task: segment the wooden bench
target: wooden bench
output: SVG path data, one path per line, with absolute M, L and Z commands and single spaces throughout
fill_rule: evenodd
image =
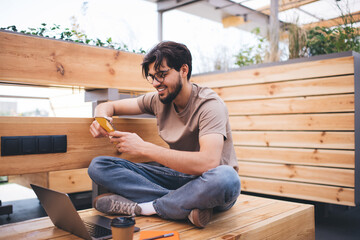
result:
M 265 239 L 282 240 L 300 239 L 307 240 L 315 239 L 314 220 L 314 211 L 313 206 L 309 205 L 281 201 L 245 195 L 241 195 L 233 208 L 226 212 L 213 214 L 215 215 L 207 227 L 203 229 L 198 229 L 188 222 L 182 221 L 170 221 L 164 220 L 156 216 L 136 217 L 136 225 L 142 230 L 179 231 L 181 239 L 203 240 L 210 239 L 244 239 L 261 240 Z M 79 239 L 79 238 L 53 226 L 48 216 L 23 222 L 0 226 L 0 239 L 10 239 L 14 240 L 19 239 Z M 80 215 L 83 217 L 99 214 L 99 212 L 93 209 L 80 211 Z M 135 233 L 134 240 L 139 240 L 139 233 Z
M 353 52 L 344 53 L 293 60 L 276 64 L 266 64 L 229 72 L 202 74 L 194 77 L 193 81 L 199 84 L 211 87 L 221 96 L 228 106 L 233 136 L 240 169 L 239 174 L 241 178 L 243 191 L 336 204 L 354 206 L 360 203 L 360 161 L 359 154 L 360 128 L 360 99 L 359 95 L 360 87 L 360 54 Z
M 107 89 L 114 88 L 129 92 L 146 92 L 151 90 L 148 84 L 141 78 L 140 55 L 61 41 L 17 34 L 0 31 L 0 82 L 35 85 L 84 87 L 90 90 L 97 88 Z M 15 179 L 25 185 L 30 183 L 34 183 L 66 193 L 91 190 L 91 182 L 87 175 L 86 170 L 92 158 L 101 155 L 108 155 L 119 156 L 113 146 L 105 139 L 95 139 L 91 137 L 88 128 L 93 118 L 72 118 L 0 117 L 0 131 L 2 136 L 67 135 L 67 149 L 66 153 L 16 155 L 12 156 L 0 156 L 0 175 L 16 175 Z M 137 225 L 144 230 L 176 230 L 180 232 L 182 239 L 314 239 L 314 211 L 313 206 L 245 195 L 241 195 L 236 205 L 227 212 L 216 214 L 209 226 L 202 230 L 194 228 L 191 224 L 184 222 L 168 221 L 155 217 L 137 217 Z M 51 239 L 55 238 L 66 239 L 75 239 L 77 238 L 53 226 L 48 218 L 41 218 L 23 222 L 0 226 L 0 239 L 21 239 L 32 238 Z M 157 136 L 156 119 L 122 119 L 116 118 L 114 122 L 116 128 L 122 131 L 137 132 L 144 140 L 165 146 L 163 141 Z M 94 209 L 81 211 L 81 215 L 99 214 Z M 122 154 L 121 157 L 133 160 L 130 156 Z M 139 238 L 139 234 L 135 234 L 135 239 Z M 103 102 L 108 99 L 98 99 Z
M 119 157 L 114 147 L 108 140 L 103 138 L 97 139 L 92 138 L 87 128 L 93 119 L 73 118 L 32 118 L 0 117 L 0 132 L 6 135 L 38 134 L 42 135 L 67 133 L 68 149 L 66 153 L 9 156 L 2 156 L 0 160 L 0 174 L 24 174 L 22 179 L 26 180 L 26 184 L 33 183 L 41 184 L 52 189 L 65 192 L 91 188 L 91 182 L 86 173 L 86 168 L 93 157 L 105 154 Z M 137 225 L 143 230 L 178 230 L 182 239 L 310 239 L 314 239 L 314 207 L 310 205 L 288 202 L 245 195 L 242 194 L 233 208 L 227 212 L 215 214 L 211 223 L 203 230 L 194 228 L 192 224 L 185 222 L 168 221 L 155 217 L 137 217 Z M 76 239 L 78 238 L 53 226 L 48 217 L 0 226 L 1 235 L 0 239 L 24 239 L 28 238 L 45 239 Z M 125 119 L 115 118 L 114 123 L 115 127 L 121 131 L 137 132 L 143 139 L 165 146 L 163 142 L 156 133 L 156 119 Z M 81 216 L 100 214 L 95 209 L 81 211 Z M 39 173 L 41 166 L 43 171 L 50 171 L 43 173 Z M 134 160 L 129 156 L 124 155 L 122 157 Z M 138 232 L 133 239 L 139 239 Z M 47 173 L 48 179 L 42 175 Z M 44 183 L 45 178 L 49 181 Z

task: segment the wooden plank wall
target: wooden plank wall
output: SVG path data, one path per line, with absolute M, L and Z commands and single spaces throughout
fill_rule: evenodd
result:
M 243 190 L 253 192 L 348 205 L 355 205 L 355 177 L 360 175 L 355 173 L 354 112 L 354 56 L 349 55 L 341 57 L 264 67 L 226 73 L 197 75 L 193 78 L 194 82 L 211 87 L 224 99 L 229 109 L 230 117 L 240 169 Z M 117 88 L 123 91 L 152 91 L 151 87 L 141 76 L 141 55 L 38 37 L 0 31 L 0 82 L 52 86 L 75 86 L 87 88 Z M 91 119 L 56 118 L 22 118 L 0 117 L 0 130 L 1 136 L 53 135 L 64 134 L 68 135 L 68 152 L 64 154 L 52 154 L 0 157 L 0 175 L 28 174 L 86 168 L 93 157 L 114 151 L 105 139 L 93 139 L 88 134 L 88 129 Z M 144 138 L 157 136 L 154 120 L 130 120 L 122 119 L 115 122 L 118 128 L 127 131 L 140 131 Z
M 0 82 L 18 83 L 35 85 L 56 86 L 77 86 L 87 88 L 117 88 L 126 91 L 141 91 L 143 92 L 152 91 L 152 87 L 142 76 L 141 69 L 142 55 L 133 53 L 114 50 L 107 48 L 97 47 L 40 37 L 31 36 L 4 31 L 0 31 Z
M 227 105 L 229 111 L 235 147 L 238 158 L 243 191 L 282 196 L 345 205 L 355 205 L 355 141 L 354 132 L 355 128 L 354 115 L 354 56 L 344 57 L 286 64 L 268 67 L 223 73 L 198 75 L 194 77 L 193 81 L 201 85 L 212 87 L 223 99 Z

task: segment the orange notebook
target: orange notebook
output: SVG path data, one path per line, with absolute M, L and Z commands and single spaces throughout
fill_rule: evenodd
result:
M 177 231 L 147 231 L 145 230 L 140 232 L 140 240 L 143 240 L 149 238 L 160 236 L 166 234 L 172 233 L 175 235 L 168 237 L 159 238 L 159 240 L 178 240 L 180 239 L 179 234 Z

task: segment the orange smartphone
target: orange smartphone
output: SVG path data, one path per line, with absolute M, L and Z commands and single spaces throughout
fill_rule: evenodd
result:
M 95 119 L 100 125 L 100 126 L 108 132 L 112 132 L 116 130 L 115 129 L 114 127 L 109 120 L 104 117 L 95 117 Z

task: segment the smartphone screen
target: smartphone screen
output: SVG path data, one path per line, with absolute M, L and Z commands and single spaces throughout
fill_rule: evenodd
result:
M 101 127 L 105 129 L 107 132 L 111 132 L 115 131 L 115 128 L 113 126 L 106 118 L 102 117 L 95 117 L 95 120 L 99 123 Z

